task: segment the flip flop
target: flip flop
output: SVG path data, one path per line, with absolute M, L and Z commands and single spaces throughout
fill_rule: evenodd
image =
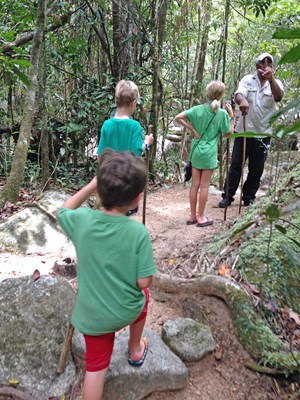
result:
M 186 223 L 186 225 L 192 225 L 197 224 L 197 219 L 196 219 L 192 221 L 191 220 L 187 220 Z
M 143 341 L 145 346 L 144 351 L 142 357 L 138 360 L 133 360 L 132 361 L 130 352 L 128 352 L 129 356 L 128 358 L 128 362 L 131 366 L 136 367 L 141 367 L 143 364 L 147 354 L 148 348 L 148 344 L 146 339 L 144 338 L 142 338 Z
M 197 222 L 196 227 L 204 227 L 208 226 L 213 225 L 213 221 L 208 219 L 206 216 L 206 221 L 201 223 Z

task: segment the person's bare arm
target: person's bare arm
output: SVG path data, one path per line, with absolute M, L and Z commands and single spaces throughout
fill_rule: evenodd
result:
M 137 285 L 141 290 L 147 288 L 152 285 L 153 276 L 148 276 L 150 277 L 141 278 L 137 279 Z
M 92 194 L 96 192 L 97 184 L 97 177 L 94 177 L 91 182 L 90 182 L 78 192 L 68 199 L 63 203 L 62 208 L 76 209 L 82 205 L 91 195 Z
M 176 114 L 175 120 L 177 123 L 183 126 L 187 129 L 192 132 L 195 138 L 199 139 L 200 137 L 200 136 L 196 131 L 192 125 L 187 121 L 186 116 L 184 112 L 182 112 L 177 115 Z
M 234 116 L 232 107 L 230 103 L 226 101 L 225 108 L 229 115 L 230 121 L 230 132 L 229 132 L 223 135 L 227 138 L 234 133 Z
M 283 91 L 280 86 L 276 81 L 273 75 L 273 69 L 270 67 L 266 67 L 264 70 L 260 69 L 257 70 L 261 73 L 261 74 L 263 78 L 267 79 L 269 81 L 273 97 L 276 102 L 282 101 L 281 100 L 283 96 Z
M 154 138 L 152 133 L 150 134 L 145 136 L 143 144 L 143 147 L 144 151 L 148 150 L 147 146 L 151 146 L 153 144 Z
M 239 108 L 243 116 L 248 114 L 249 107 L 249 103 L 248 102 L 241 93 L 237 93 L 235 96 L 235 101 L 239 106 Z

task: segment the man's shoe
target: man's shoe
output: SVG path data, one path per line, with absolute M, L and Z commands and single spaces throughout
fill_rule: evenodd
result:
M 225 208 L 231 205 L 232 201 L 229 199 L 223 198 L 219 203 L 219 207 L 221 208 Z
M 254 203 L 254 199 L 246 199 L 248 200 L 244 200 L 244 206 L 248 206 Z

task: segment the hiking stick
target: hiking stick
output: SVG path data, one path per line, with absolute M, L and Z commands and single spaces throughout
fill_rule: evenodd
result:
M 224 213 L 224 221 L 226 221 L 228 204 L 229 190 L 229 138 L 227 138 L 226 147 L 226 176 L 225 195 L 226 203 Z
M 143 201 L 143 211 L 142 222 L 145 226 L 146 216 L 146 203 L 147 191 L 148 181 L 149 163 L 149 151 L 146 146 L 145 153 L 146 158 L 147 172 L 147 178 L 144 190 Z
M 61 353 L 57 369 L 57 373 L 60 374 L 64 371 L 68 354 L 71 344 L 74 331 L 74 327 L 72 326 L 70 322 L 69 321 L 66 334 Z
M 145 152 L 146 163 L 147 169 L 147 178 L 144 190 L 143 203 L 143 211 L 142 222 L 145 226 L 146 214 L 146 200 L 147 192 L 148 180 L 149 170 L 150 154 L 150 150 L 149 146 L 146 145 Z M 153 125 L 149 125 L 148 130 L 148 135 L 151 135 L 152 131 Z
M 244 168 L 246 156 L 246 138 L 244 135 L 243 142 L 243 158 L 241 172 L 241 183 L 240 196 L 239 211 L 239 215 L 241 212 L 242 194 L 243 186 L 243 182 Z M 243 118 L 243 129 L 245 133 L 246 131 L 246 115 L 244 115 Z

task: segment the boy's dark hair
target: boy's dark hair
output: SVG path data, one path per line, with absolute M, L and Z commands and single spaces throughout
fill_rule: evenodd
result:
M 97 191 L 101 199 L 102 204 L 106 209 L 110 209 L 114 207 L 121 207 L 129 205 L 143 190 L 146 184 L 147 178 L 147 169 L 144 161 L 129 151 L 123 152 L 114 151 L 110 149 L 106 149 L 100 156 L 97 177 Z

